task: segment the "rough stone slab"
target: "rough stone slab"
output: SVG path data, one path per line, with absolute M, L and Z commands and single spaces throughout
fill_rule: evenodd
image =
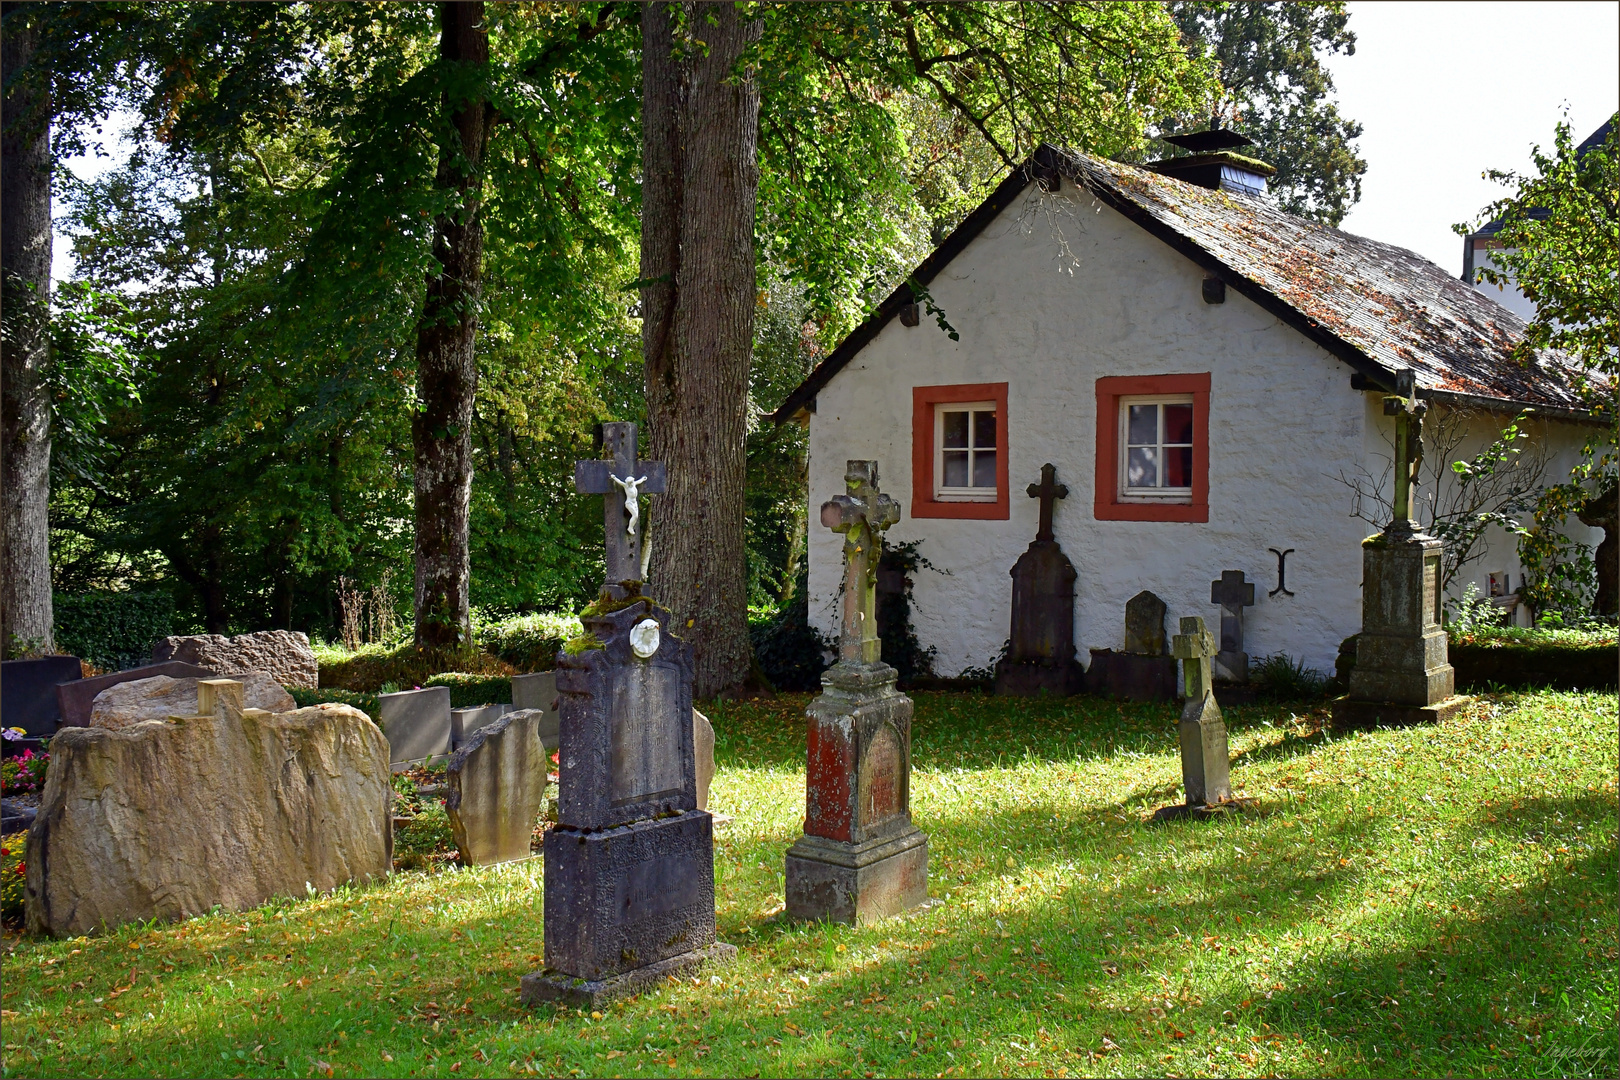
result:
M 169 661 L 59 684 L 56 690 L 62 725 L 67 726 L 85 726 L 89 724 L 95 698 L 103 691 L 119 684 L 161 676 L 179 679 L 189 678 L 196 679 L 216 677 L 217 673 L 201 666 L 177 661 Z
M 307 636 L 301 632 L 279 630 L 258 632 L 230 637 L 219 635 L 170 636 L 157 643 L 153 653 L 153 663 L 176 660 L 203 666 L 222 676 L 238 676 L 254 671 L 267 672 L 286 688 L 316 689 L 319 684 L 319 666 Z
M 448 794 L 445 805 L 463 866 L 483 866 L 531 858 L 531 843 L 547 784 L 547 759 L 536 728 L 542 713 L 537 710 L 512 711 L 475 731 L 451 757 L 447 771 Z
M 622 974 L 598 980 L 581 980 L 558 972 L 542 971 L 523 976 L 521 980 L 521 1001 L 529 1006 L 550 1002 L 581 1009 L 595 1009 L 610 1001 L 636 994 L 671 976 L 688 976 L 707 963 L 731 963 L 739 953 L 735 946 L 718 942 L 704 948 L 690 951 Z
M 83 934 L 149 919 L 171 920 L 207 912 L 216 905 L 232 911 L 254 907 L 275 896 L 305 896 L 307 885 L 324 892 L 350 881 L 382 880 L 391 870 L 390 785 L 386 739 L 364 713 L 346 706 L 329 704 L 273 715 L 255 711 L 147 722 L 119 731 L 93 727 L 67 727 L 56 735 L 41 805 L 29 832 L 24 916 L 29 931 L 63 935 Z
M 913 826 L 909 833 L 864 845 L 851 845 L 805 835 L 787 851 L 785 881 L 787 917 L 805 921 L 827 921 L 851 924 L 877 922 L 927 902 L 928 837 Z
M 539 737 L 548 748 L 555 750 L 559 744 L 559 724 L 557 680 L 557 672 L 549 671 L 516 675 L 512 677 L 512 705 L 515 710 L 539 710 L 542 714 L 539 724 Z
M 57 728 L 60 715 L 56 691 L 58 683 L 79 680 L 82 676 L 81 660 L 72 656 L 49 656 L 33 659 L 0 661 L 0 717 L 6 727 L 21 727 L 29 736 L 51 735 Z
M 1332 706 L 1332 725 L 1335 730 L 1366 730 L 1381 727 L 1398 727 L 1440 723 L 1452 719 L 1474 700 L 1471 696 L 1455 695 L 1430 705 L 1418 706 L 1386 702 L 1372 702 L 1343 698 L 1336 699 Z
M 705 715 L 693 708 L 693 738 L 696 775 L 697 809 L 708 811 L 709 790 L 715 770 L 714 757 L 715 736 L 712 725 Z
M 449 742 L 452 753 L 466 743 L 474 732 L 492 723 L 513 710 L 512 705 L 502 703 L 456 709 L 451 709 Z
M 117 683 L 103 690 L 95 697 L 87 727 L 122 730 L 149 720 L 165 720 L 171 716 L 188 716 L 213 711 L 200 706 L 199 687 L 204 680 L 193 677 L 177 678 L 160 675 L 143 679 Z M 297 708 L 296 701 L 270 676 L 260 671 L 236 677 L 243 690 L 245 708 L 260 709 L 273 713 L 291 712 Z
M 444 756 L 450 752 L 451 722 L 450 693 L 448 687 L 441 686 L 379 695 L 378 723 L 388 741 L 391 766 L 397 771 L 423 761 L 432 756 Z

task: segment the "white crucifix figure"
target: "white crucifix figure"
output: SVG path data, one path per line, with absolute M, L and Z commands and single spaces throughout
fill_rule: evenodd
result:
M 639 486 L 647 482 L 647 477 L 622 479 L 609 473 L 611 481 L 624 493 L 625 505 L 628 515 L 627 534 L 636 536 L 636 526 L 639 516 Z

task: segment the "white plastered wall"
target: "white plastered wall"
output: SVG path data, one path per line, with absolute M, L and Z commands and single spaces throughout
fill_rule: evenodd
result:
M 1031 192 L 1011 205 L 930 283 L 931 296 L 961 337 L 953 342 L 927 318 L 911 329 L 894 319 L 819 393 L 810 426 L 810 619 L 823 632 L 835 632 L 842 538 L 817 524 L 819 503 L 840 492 L 847 458 L 877 458 L 882 489 L 902 501 L 902 519 L 888 534 L 891 541 L 921 541 L 919 553 L 943 573 L 924 569 L 915 574 L 913 622 L 922 645 L 937 649 L 937 671 L 945 676 L 992 662 L 1008 635 L 1012 565 L 1036 534 L 1038 506 L 1024 491 L 1049 460 L 1070 492 L 1055 511 L 1055 535 L 1076 568 L 1076 641 L 1084 664 L 1091 648 L 1121 648 L 1125 602 L 1145 588 L 1166 600 L 1170 634 L 1181 616 L 1199 615 L 1216 628 L 1220 609 L 1209 602 L 1210 583 L 1225 570 L 1242 570 L 1256 586 L 1256 604 L 1245 612 L 1246 651 L 1252 656 L 1281 652 L 1331 672 L 1340 639 L 1359 630 L 1362 523 L 1349 515 L 1350 493 L 1337 479 L 1381 446 L 1377 397 L 1351 389 L 1349 367 L 1232 289 L 1218 306 L 1201 299 L 1202 270 L 1139 227 L 1067 183 L 1055 197 Z M 1210 372 L 1210 509 L 1208 523 L 1101 521 L 1094 518 L 1095 382 L 1098 377 Z M 912 517 L 912 387 L 1007 381 L 1010 518 L 1003 521 Z M 1277 585 L 1277 559 L 1270 549 L 1288 550 L 1286 594 L 1269 595 Z

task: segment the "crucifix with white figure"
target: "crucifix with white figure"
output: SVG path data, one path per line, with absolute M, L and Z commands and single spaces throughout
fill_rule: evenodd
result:
M 637 424 L 629 422 L 613 422 L 602 424 L 602 458 L 575 462 L 575 486 L 581 493 L 604 495 L 606 588 L 614 594 L 622 590 L 622 582 L 643 580 L 642 552 L 645 530 L 641 525 L 640 498 L 648 494 L 663 494 L 666 489 L 666 473 L 664 463 L 637 460 Z
M 848 460 L 845 479 L 848 493 L 836 496 L 821 505 L 821 524 L 844 535 L 845 568 L 842 627 L 838 661 L 873 665 L 881 660 L 876 618 L 876 567 L 881 554 L 881 534 L 900 519 L 899 502 L 877 489 L 877 461 Z
M 1383 398 L 1384 414 L 1395 417 L 1394 481 L 1392 527 L 1407 529 L 1415 527 L 1412 514 L 1412 491 L 1418 484 L 1423 456 L 1422 427 L 1427 405 L 1417 399 L 1414 373 L 1410 369 L 1396 373 L 1396 394 Z

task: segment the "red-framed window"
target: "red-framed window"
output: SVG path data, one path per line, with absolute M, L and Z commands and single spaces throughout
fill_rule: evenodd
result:
M 913 517 L 1005 520 L 1009 518 L 1007 382 L 913 387 L 913 487 L 911 513 Z
M 1201 522 L 1208 521 L 1208 465 L 1209 373 L 1104 378 L 1096 379 L 1096 451 L 1094 513 L 1098 520 Z

